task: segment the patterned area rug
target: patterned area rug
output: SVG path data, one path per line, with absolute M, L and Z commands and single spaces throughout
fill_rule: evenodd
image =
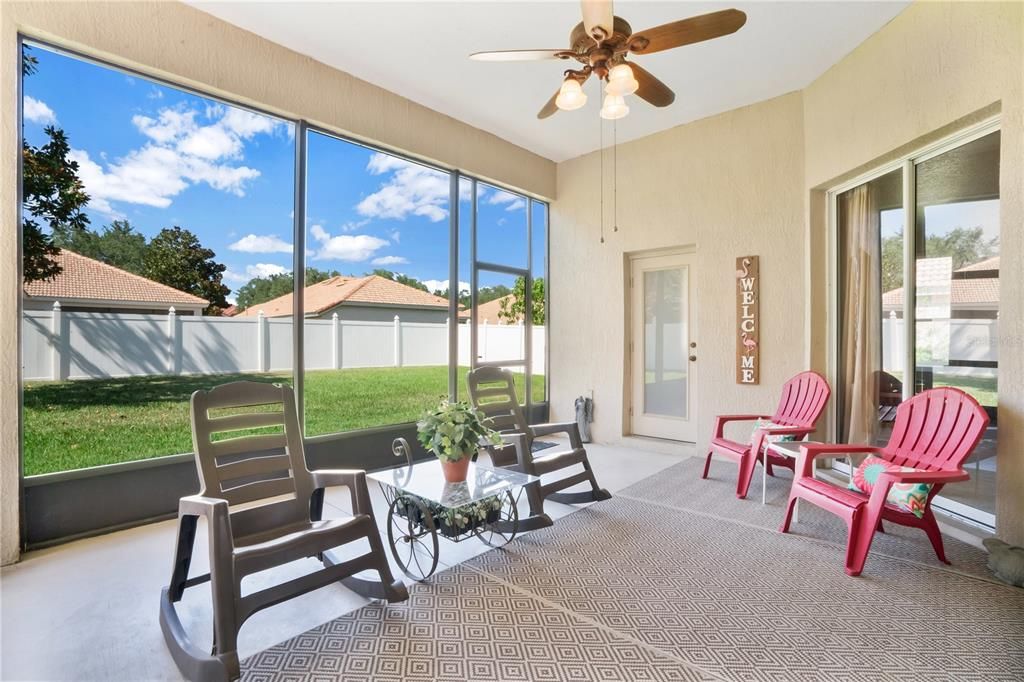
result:
M 660 475 L 649 478 L 620 492 L 621 496 L 653 501 L 665 506 L 776 531 L 781 524 L 792 481 L 792 470 L 775 468 L 775 477 L 767 477 L 766 504 L 761 504 L 762 471 L 758 467 L 745 500 L 735 498 L 737 465 L 723 460 L 713 460 L 708 479 L 700 479 L 704 461 L 693 458 L 676 465 Z M 870 573 L 873 558 L 882 555 L 914 561 L 930 567 L 955 571 L 995 581 L 986 565 L 988 556 L 985 551 L 949 537 L 944 537 L 945 554 L 952 565 L 947 566 L 939 562 L 926 536 L 922 531 L 887 523 L 884 534 L 876 534 L 864 573 Z M 834 543 L 845 550 L 846 526 L 838 517 L 803 501 L 799 505 L 799 522 L 791 524 L 790 533 L 811 539 Z
M 841 551 L 804 504 L 800 535 L 784 536 L 774 531 L 780 506 L 764 508 L 758 501 L 737 502 L 769 518 L 758 524 L 700 497 L 708 487 L 728 487 L 723 464 L 721 481 L 699 481 L 688 461 L 600 503 L 560 519 L 554 527 L 520 537 L 503 550 L 491 551 L 412 587 L 407 604 L 367 606 L 249 658 L 243 665 L 246 680 L 906 680 L 1019 680 L 1024 664 L 1024 591 L 918 560 L 874 551 L 861 578 L 849 578 L 842 570 Z

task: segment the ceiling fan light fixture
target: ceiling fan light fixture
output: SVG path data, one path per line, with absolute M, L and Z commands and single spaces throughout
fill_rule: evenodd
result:
M 559 109 L 567 111 L 576 110 L 586 105 L 587 97 L 583 91 L 581 84 L 574 78 L 565 78 L 556 100 L 556 105 Z
M 639 89 L 639 84 L 634 75 L 632 70 L 628 64 L 622 63 L 615 66 L 609 71 L 608 78 L 608 83 L 604 91 L 609 95 L 621 97 L 635 93 Z
M 605 97 L 603 105 L 600 111 L 600 115 L 603 119 L 610 120 L 615 120 L 625 117 L 629 112 L 629 107 L 626 105 L 623 97 L 619 95 L 612 95 L 610 94 Z

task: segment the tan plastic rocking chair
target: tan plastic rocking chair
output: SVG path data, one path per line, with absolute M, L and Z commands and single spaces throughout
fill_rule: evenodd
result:
M 178 537 L 170 584 L 161 593 L 160 623 L 170 652 L 185 678 L 199 681 L 232 680 L 241 676 L 236 637 L 242 624 L 257 611 L 338 581 L 363 596 L 393 602 L 408 599 L 407 589 L 390 572 L 374 517 L 363 470 L 308 470 L 291 386 L 243 381 L 193 393 L 191 400 L 193 442 L 201 489 L 199 494 L 180 499 Z M 185 589 L 209 581 L 212 587 L 214 631 L 212 654 L 204 653 L 188 639 L 175 608 Z M 316 557 L 325 567 L 317 571 L 244 596 L 240 588 L 245 576 L 303 558 Z M 190 579 L 188 575 L 199 516 L 207 518 L 210 572 Z M 322 520 L 324 489 L 329 486 L 347 486 L 351 494 L 353 515 Z M 326 550 L 366 538 L 370 551 L 355 558 L 335 563 Z M 355 578 L 354 574 L 367 570 L 377 571 L 379 582 Z M 245 435 L 225 438 L 213 437 L 240 431 Z M 258 408 L 243 413 L 239 408 Z
M 530 506 L 530 516 L 519 520 L 518 530 L 527 531 L 553 525 L 552 519 L 542 510 L 545 499 L 567 504 L 577 504 L 611 499 L 611 493 L 598 486 L 579 432 L 576 422 L 529 425 L 516 396 L 512 372 L 508 370 L 487 366 L 472 370 L 466 377 L 472 404 L 485 415 L 489 427 L 501 433 L 506 445 L 502 447 L 486 447 L 495 466 L 512 469 L 538 477 L 578 465 L 583 469 L 572 475 L 543 484 L 539 482 L 528 485 L 525 489 Z M 535 454 L 532 450 L 534 438 L 561 432 L 569 436 L 569 449 L 552 449 Z M 559 492 L 580 483 L 589 483 L 591 489 L 578 492 Z

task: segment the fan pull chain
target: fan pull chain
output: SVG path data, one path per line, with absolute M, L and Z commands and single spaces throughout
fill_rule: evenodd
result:
M 605 242 L 604 235 L 604 170 L 603 161 L 604 157 L 603 134 L 603 119 L 598 116 L 599 128 L 599 144 L 600 166 L 600 241 L 601 245 Z M 600 94 L 600 79 L 598 79 L 599 92 Z
M 613 120 L 613 232 L 618 232 L 617 217 L 617 120 Z

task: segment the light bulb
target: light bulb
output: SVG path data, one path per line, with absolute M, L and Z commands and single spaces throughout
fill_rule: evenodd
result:
M 639 83 L 634 76 L 632 70 L 628 64 L 622 63 L 612 68 L 608 75 L 608 83 L 604 91 L 609 95 L 616 96 L 623 96 L 635 93 L 639 87 Z
M 615 95 L 606 95 L 603 105 L 600 111 L 600 116 L 607 120 L 613 120 L 625 117 L 629 112 L 629 107 L 626 105 L 623 97 Z
M 567 78 L 563 83 L 561 87 L 555 103 L 559 109 L 568 111 L 577 109 L 585 105 L 587 100 L 587 96 L 583 91 L 580 83 L 573 78 Z

